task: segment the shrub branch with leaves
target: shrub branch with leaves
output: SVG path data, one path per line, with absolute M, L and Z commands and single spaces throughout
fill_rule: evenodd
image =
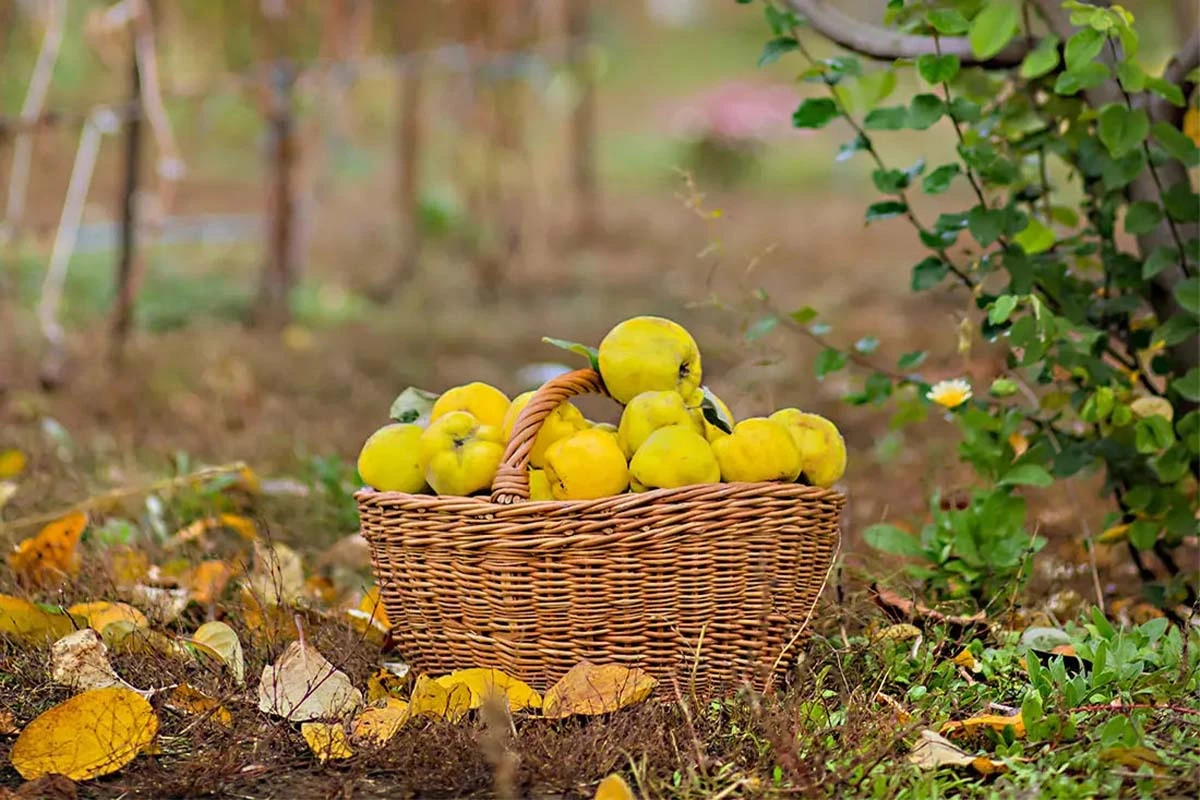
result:
M 1114 509 L 1098 542 L 1127 546 L 1152 598 L 1166 608 L 1196 602 L 1195 570 L 1182 569 L 1172 553 L 1197 531 L 1197 471 L 1200 467 L 1200 276 L 1200 204 L 1187 172 L 1200 164 L 1200 147 L 1182 128 L 1200 68 L 1200 33 L 1194 33 L 1160 73 L 1149 72 L 1138 59 L 1140 38 L 1134 17 L 1120 6 L 1041 0 L 949 0 L 941 3 L 888 1 L 884 28 L 859 22 L 821 0 L 764 3 L 770 32 L 761 63 L 798 55 L 805 63 L 799 78 L 827 90 L 802 101 L 792 120 L 798 128 L 821 128 L 840 119 L 853 133 L 835 158 L 870 158 L 874 185 L 884 196 L 866 210 L 866 223 L 903 216 L 930 253 L 911 268 L 911 289 L 923 293 L 951 280 L 969 292 L 976 311 L 974 335 L 1005 348 L 1006 371 L 977 394 L 963 381 L 931 386 L 915 373 L 925 354 L 906 353 L 894 369 L 873 369 L 848 402 L 861 405 L 900 401 L 897 425 L 923 416 L 922 400 L 945 406 L 961 428 L 960 456 L 984 479 L 966 507 L 944 510 L 934 497 L 932 521 L 916 536 L 888 524 L 867 529 L 867 542 L 886 552 L 918 557 L 915 573 L 939 597 L 971 597 L 981 605 L 1000 600 L 999 589 L 1028 575 L 1028 557 L 1045 543 L 1027 532 L 1025 503 L 1015 487 L 1042 487 L 1099 468 Z M 885 164 L 874 138 L 892 131 L 928 129 L 941 121 L 954 130 L 954 152 L 929 169 L 924 159 L 906 168 Z M 928 222 L 915 207 L 916 196 L 944 194 L 963 181 L 973 204 Z M 827 348 L 817 360 L 818 377 L 865 361 L 862 341 L 853 352 Z M 851 52 L 830 58 L 813 58 L 801 36 L 806 26 Z M 901 71 L 915 69 L 922 87 L 906 104 L 885 105 Z M 804 308 L 785 319 L 806 327 L 816 313 Z M 1145 558 L 1152 551 L 1169 577 L 1159 581 Z M 870 70 L 858 56 L 886 62 Z

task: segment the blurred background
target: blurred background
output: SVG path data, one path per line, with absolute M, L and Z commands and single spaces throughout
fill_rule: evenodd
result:
M 540 342 L 543 335 L 595 344 L 615 322 L 640 312 L 670 316 L 689 326 L 701 345 L 705 381 L 742 417 L 793 405 L 827 414 L 840 424 L 850 445 L 850 528 L 923 509 L 930 490 L 958 488 L 950 424 L 934 418 L 902 434 L 888 427 L 893 408 L 850 408 L 839 400 L 863 375 L 812 376 L 822 337 L 843 346 L 870 336 L 881 342 L 870 358 L 889 365 L 907 351 L 928 349 L 925 376 L 988 378 L 995 367 L 984 344 L 959 341 L 959 324 L 974 306 L 952 287 L 912 296 L 908 278 L 922 248 L 903 218 L 865 225 L 863 211 L 875 195 L 864 159 L 836 157 L 853 132 L 840 121 L 816 132 L 791 129 L 791 112 L 822 87 L 799 81 L 799 56 L 757 66 L 768 31 L 759 7 L 712 0 L 122 0 L 0 0 L 0 438 L 41 458 L 6 516 L 190 464 L 244 459 L 261 475 L 324 475 L 345 489 L 363 439 L 386 420 L 391 400 L 409 385 L 437 391 L 471 380 L 488 381 L 512 395 L 530 387 L 542 362 L 575 364 L 572 356 Z M 1144 30 L 1141 61 L 1155 71 L 1197 21 L 1195 2 L 1126 2 Z M 880 136 L 884 160 L 900 167 L 950 151 L 954 133 L 943 121 L 926 132 Z M 819 312 L 816 331 L 761 324 L 764 310 L 790 311 L 806 306 Z M 1076 524 L 1061 504 L 1040 510 L 1042 533 Z M 853 16 L 878 22 L 884 3 L 849 0 L 838 5 Z M 922 200 L 921 215 L 964 205 L 954 191 Z M 353 514 L 320 521 L 329 537 L 353 528 Z M 919 89 L 912 75 L 891 90 L 897 104 Z M 835 53 L 827 42 L 804 35 L 816 58 Z M 615 407 L 584 403 L 593 418 L 616 417 Z M 866 78 L 851 93 L 887 89 Z

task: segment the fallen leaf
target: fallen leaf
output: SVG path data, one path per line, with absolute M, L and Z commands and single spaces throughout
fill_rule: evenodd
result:
M 127 621 L 138 627 L 149 627 L 149 621 L 141 611 L 127 604 L 118 602 L 97 601 L 75 604 L 67 609 L 68 613 L 76 616 L 85 619 L 88 626 L 98 632 L 103 632 L 108 625 L 118 622 Z
M 397 698 L 387 696 L 384 707 L 371 706 L 363 710 L 354 720 L 352 738 L 355 743 L 361 742 L 373 747 L 382 747 L 401 729 L 410 716 L 409 704 Z
M 1128 748 L 1118 747 L 1102 749 L 1098 755 L 1100 760 L 1118 763 L 1136 771 L 1143 766 L 1148 766 L 1155 773 L 1162 773 L 1166 766 L 1160 755 L 1153 750 L 1143 746 L 1136 746 Z
M 468 668 L 435 679 L 437 683 L 448 690 L 456 684 L 466 685 L 471 693 L 470 709 L 481 708 L 486 697 L 494 693 L 505 696 L 510 710 L 514 712 L 526 709 L 536 709 L 541 707 L 542 699 L 539 694 L 526 684 L 494 668 Z
M 149 702 L 135 691 L 120 686 L 85 691 L 52 708 L 28 724 L 14 743 L 9 755 L 13 767 L 28 781 L 54 772 L 76 781 L 86 780 L 117 771 L 130 762 L 154 740 L 158 730 L 158 719 Z
M 268 605 L 281 605 L 293 603 L 301 597 L 304 589 L 305 581 L 302 562 L 299 555 L 288 546 L 276 543 L 268 546 L 255 541 L 255 564 L 247 585 L 261 603 Z
M 882 701 L 892 709 L 895 715 L 897 723 L 901 725 L 905 725 L 909 723 L 911 719 L 911 714 L 895 699 L 883 692 L 876 692 L 876 699 Z
M 921 636 L 921 630 L 914 625 L 907 623 L 892 624 L 878 633 L 878 639 L 886 641 L 899 642 L 915 639 Z
M 13 478 L 20 474 L 25 469 L 27 461 L 24 453 L 16 449 L 8 449 L 0 452 L 0 479 L 6 479 Z
M 5 710 L 0 712 L 0 735 L 16 735 L 19 731 L 15 715 L 10 711 Z
M 543 699 L 543 715 L 549 718 L 561 718 L 571 715 L 594 715 L 608 713 L 645 700 L 657 684 L 657 680 L 639 668 L 629 668 L 615 664 L 598 665 L 585 661 L 572 668 L 553 686 L 547 691 Z
M 367 702 L 372 703 L 397 695 L 407 683 L 404 675 L 398 675 L 385 666 L 369 677 L 367 683 Z
M 77 550 L 80 539 L 88 523 L 87 516 L 81 512 L 74 512 L 45 526 L 34 536 L 23 540 L 8 558 L 9 564 L 19 581 L 35 586 L 41 586 L 61 583 L 64 577 L 73 577 L 79 573 L 80 557 Z
M 353 627 L 358 631 L 365 634 L 372 630 L 382 634 L 387 634 L 391 627 L 391 624 L 381 600 L 378 586 L 372 586 L 364 595 L 356 608 L 347 609 L 346 613 L 352 621 Z
M 174 688 L 170 693 L 165 703 L 166 707 L 189 716 L 209 715 L 209 719 L 226 728 L 232 727 L 232 717 L 230 712 L 216 699 L 185 683 Z
M 960 721 L 951 721 L 942 725 L 940 732 L 945 735 L 950 735 L 960 731 L 967 734 L 971 734 L 985 728 L 989 728 L 998 732 L 1003 732 L 1010 725 L 1014 731 L 1014 736 L 1021 738 L 1025 736 L 1025 725 L 1019 712 L 1011 716 L 993 715 L 983 715 Z
M 932 730 L 924 729 L 921 733 L 921 741 L 914 746 L 908 756 L 909 761 L 925 769 L 936 769 L 943 766 L 971 766 L 981 774 L 990 774 L 1007 770 L 1006 766 L 1001 762 L 983 757 L 971 756 Z
M 293 610 L 274 604 L 263 604 L 250 588 L 243 586 L 241 590 L 243 617 L 248 629 L 261 640 L 273 644 L 280 644 L 296 640 L 298 635 L 294 620 Z
M 622 776 L 614 772 L 602 780 L 598 785 L 593 800 L 636 800 L 634 793 Z
M 197 565 L 188 578 L 187 587 L 191 594 L 193 600 L 199 604 L 205 606 L 215 601 L 223 592 L 233 573 L 232 568 L 222 560 L 208 560 Z
M 195 521 L 176 532 L 168 542 L 168 546 L 176 546 L 197 541 L 203 540 L 206 534 L 214 530 L 225 529 L 231 530 L 247 541 L 258 541 L 257 527 L 253 520 L 241 515 L 228 513 L 222 513 L 215 516 L 206 517 Z
M 119 677 L 109 662 L 107 648 L 97 632 L 89 627 L 72 633 L 55 642 L 51 648 L 51 677 L 55 682 L 76 690 L 87 690 L 117 686 L 146 695 L 128 684 Z
M 121 620 L 107 625 L 101 633 L 101 639 L 110 652 L 124 655 L 157 653 L 181 660 L 193 659 L 193 653 L 179 641 L 165 633 L 140 626 L 130 620 Z
M 125 548 L 111 553 L 109 557 L 109 572 L 113 579 L 115 585 L 120 589 L 125 589 L 136 585 L 148 575 L 150 568 L 149 560 L 145 553 L 131 548 Z
M 348 677 L 327 661 L 317 650 L 306 643 L 297 641 L 291 643 L 275 664 L 264 667 L 259 688 L 259 710 L 293 721 L 341 717 L 358 709 L 362 704 L 362 693 L 351 684 Z
M 303 595 L 321 605 L 332 606 L 338 601 L 339 590 L 330 579 L 320 575 L 312 575 L 303 583 Z
M 213 621 L 202 624 L 190 638 L 190 642 L 200 645 L 209 649 L 227 666 L 239 686 L 245 683 L 244 652 L 236 631 L 224 622 Z
M 49 774 L 27 782 L 6 796 L 0 795 L 4 800 L 78 800 L 78 788 L 72 780 L 62 775 L 56 774 Z
M 962 616 L 950 615 L 931 609 L 924 605 L 905 598 L 895 592 L 881 588 L 872 582 L 870 588 L 874 602 L 897 622 L 921 622 L 927 620 L 937 623 L 945 623 L 958 627 L 967 628 L 986 625 L 987 620 L 986 613 L 982 611 L 970 616 Z
M 952 663 L 973 672 L 978 672 L 982 669 L 982 665 L 978 661 L 971 652 L 969 648 L 963 648 L 961 652 L 952 659 Z
M 1116 525 L 1107 529 L 1100 534 L 1096 539 L 1097 543 L 1108 544 L 1117 543 L 1126 540 L 1130 524 L 1125 523 Z
M 170 623 L 180 616 L 190 602 L 190 595 L 187 589 L 170 589 L 139 584 L 128 589 L 128 597 L 134 602 L 138 603 L 154 621 L 163 624 Z
M 34 646 L 55 641 L 75 630 L 78 624 L 85 624 L 83 620 L 73 620 L 69 614 L 61 609 L 52 611 L 19 598 L 0 594 L 0 634 L 26 646 Z
M 15 482 L 9 481 L 0 481 L 0 509 L 3 509 L 4 507 L 18 491 L 18 486 Z
M 353 753 L 344 727 L 340 724 L 317 722 L 306 722 L 301 725 L 301 734 L 312 751 L 322 763 L 331 759 L 344 759 L 352 757 Z
M 416 680 L 410 697 L 409 708 L 411 715 L 428 717 L 456 722 L 462 718 L 470 708 L 471 692 L 467 686 L 458 683 L 448 689 L 426 675 L 420 675 Z

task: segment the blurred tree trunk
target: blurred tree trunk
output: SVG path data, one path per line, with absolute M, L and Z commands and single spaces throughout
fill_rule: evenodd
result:
M 112 358 L 115 363 L 120 363 L 131 322 L 134 297 L 134 284 L 135 262 L 139 257 L 137 245 L 137 207 L 142 141 L 142 78 L 135 38 L 139 35 L 134 25 L 129 28 L 129 94 L 127 103 L 130 113 L 125 126 L 125 143 L 123 184 L 121 194 L 120 250 L 116 278 L 116 301 L 112 321 Z
M 576 234 L 585 237 L 594 234 L 600 227 L 600 204 L 596 174 L 596 145 L 597 103 L 595 82 L 590 62 L 591 7 L 590 0 L 567 0 L 567 25 L 568 45 L 579 95 L 571 122 L 570 170 L 575 198 L 574 225 Z
M 272 65 L 267 79 L 270 97 L 268 115 L 270 145 L 268 150 L 270 181 L 268 200 L 268 251 L 262 272 L 254 323 L 270 328 L 283 328 L 290 320 L 290 295 L 298 275 L 297 179 L 300 143 L 293 111 L 293 92 L 296 76 L 294 66 L 281 58 Z

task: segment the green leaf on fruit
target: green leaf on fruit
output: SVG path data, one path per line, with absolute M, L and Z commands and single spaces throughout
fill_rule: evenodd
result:
M 599 372 L 598 349 L 582 344 L 554 338 L 550 337 L 543 337 L 542 341 L 557 347 L 583 356 L 587 358 L 592 369 Z
M 389 418 L 400 423 L 415 423 L 428 417 L 439 395 L 416 387 L 407 387 L 392 403 L 389 413 Z
M 705 420 L 725 433 L 732 433 L 733 422 L 715 401 L 715 396 L 707 386 L 701 386 L 702 396 L 701 410 Z

